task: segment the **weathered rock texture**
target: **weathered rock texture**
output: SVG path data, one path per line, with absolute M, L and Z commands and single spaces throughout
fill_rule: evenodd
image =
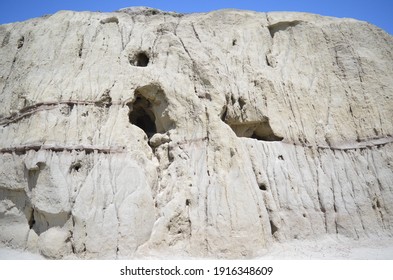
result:
M 230 10 L 184 15 L 148 9 L 127 9 L 114 13 L 102 13 L 62 11 L 51 16 L 0 26 L 0 242 L 8 246 L 26 248 L 56 259 L 71 254 L 87 258 L 143 255 L 162 252 L 205 257 L 231 257 L 252 256 L 273 242 L 312 238 L 327 234 L 345 235 L 355 239 L 372 235 L 391 236 L 393 232 L 393 123 L 393 37 L 372 25 L 354 20 L 330 18 L 300 13 L 264 13 Z

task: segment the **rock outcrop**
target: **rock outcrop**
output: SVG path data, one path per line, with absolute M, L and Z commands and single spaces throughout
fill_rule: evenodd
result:
M 328 234 L 344 235 L 355 239 L 370 236 L 391 236 L 393 232 L 393 37 L 376 27 L 364 22 L 299 13 L 259 13 L 248 11 L 224 10 L 203 14 L 178 14 L 149 9 L 126 9 L 111 13 L 99 13 L 62 11 L 50 16 L 0 26 L 0 225 L 0 243 L 10 247 L 26 248 L 54 259 L 74 254 L 79 257 L 94 258 L 123 256 L 138 257 L 162 252 L 203 257 L 251 257 L 274 242 L 312 238 Z

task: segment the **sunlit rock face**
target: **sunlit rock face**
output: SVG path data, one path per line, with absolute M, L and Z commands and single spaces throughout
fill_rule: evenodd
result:
M 24 248 L 51 258 L 61 258 L 73 255 L 84 258 L 131 257 L 166 254 L 200 257 L 251 257 L 275 242 L 319 237 L 327 234 L 342 235 L 355 239 L 373 236 L 391 236 L 393 232 L 393 122 L 393 37 L 368 23 L 301 13 L 261 13 L 233 10 L 224 10 L 203 14 L 176 14 L 145 8 L 133 8 L 111 13 L 100 13 L 63 11 L 46 17 L 0 26 L 0 245 Z

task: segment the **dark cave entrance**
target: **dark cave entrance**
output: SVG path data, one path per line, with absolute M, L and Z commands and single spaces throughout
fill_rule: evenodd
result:
M 151 102 L 144 97 L 138 94 L 135 101 L 132 105 L 132 109 L 129 115 L 129 121 L 143 130 L 150 139 L 157 131 L 156 125 L 155 123 L 156 119 L 153 111 Z
M 263 141 L 282 141 L 283 137 L 280 136 L 275 133 L 272 129 L 270 125 L 268 120 L 266 121 L 260 121 L 256 122 L 244 123 L 228 124 L 238 137 L 243 137 L 250 138 Z
M 270 125 L 269 118 L 264 116 L 261 120 L 240 122 L 238 118 L 228 117 L 228 107 L 224 106 L 220 116 L 222 121 L 228 125 L 235 133 L 239 137 L 251 138 L 262 141 L 282 141 L 284 138 L 279 135 L 275 133 Z M 245 101 L 239 97 L 238 102 L 241 109 L 245 106 Z M 232 103 L 235 103 L 234 99 L 232 99 Z
M 146 67 L 149 63 L 149 58 L 146 53 L 142 52 L 143 53 L 139 53 L 136 57 L 136 65 L 140 67 Z

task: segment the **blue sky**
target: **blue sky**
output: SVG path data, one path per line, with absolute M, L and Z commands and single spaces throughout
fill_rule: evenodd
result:
M 207 0 L 191 1 L 185 0 L 181 1 L 167 0 L 137 0 L 133 1 L 129 0 L 0 0 L 0 24 L 23 20 L 48 14 L 52 14 L 60 10 L 74 10 L 81 11 L 83 10 L 109 12 L 122 8 L 132 6 L 147 6 L 169 11 L 186 12 L 203 12 L 225 8 L 234 8 L 252 10 L 265 12 L 270 11 L 296 11 L 309 12 L 324 15 L 340 17 L 348 17 L 366 21 L 378 26 L 393 35 L 393 0 L 252 0 Z

